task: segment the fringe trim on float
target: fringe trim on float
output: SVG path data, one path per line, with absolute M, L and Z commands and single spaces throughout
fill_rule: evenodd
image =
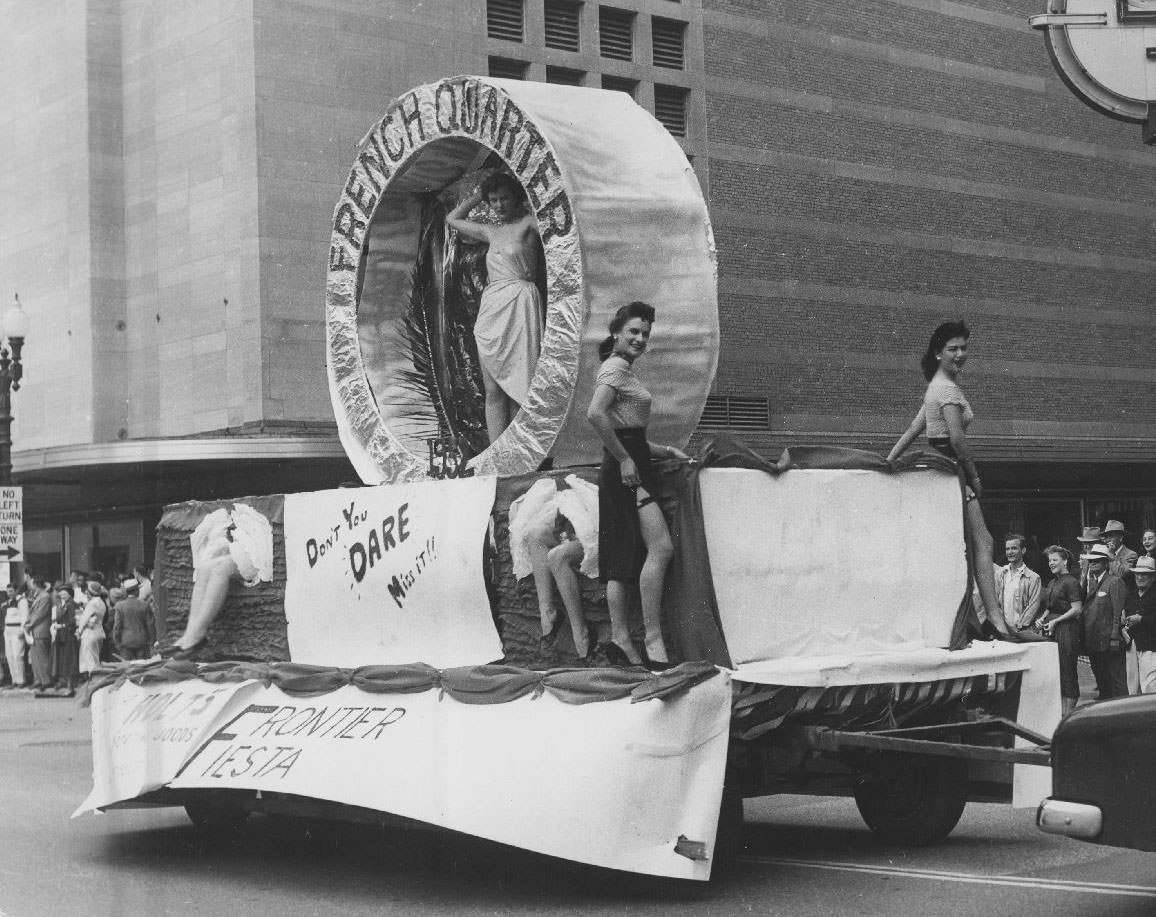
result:
M 506 703 L 529 695 L 536 698 L 546 692 L 564 703 L 582 704 L 630 698 L 632 703 L 672 698 L 717 675 L 720 669 L 706 662 L 686 662 L 661 673 L 619 668 L 531 670 L 497 663 L 440 670 L 424 664 L 366 666 L 352 669 L 297 664 L 231 661 L 203 664 L 181 660 L 159 660 L 151 663 L 105 666 L 93 673 L 80 701 L 87 707 L 93 693 L 107 687 L 116 688 L 127 682 L 140 686 L 180 682 L 192 679 L 218 684 L 254 679 L 296 697 L 311 697 L 330 693 L 348 685 L 372 694 L 411 694 L 434 690 L 464 704 Z
M 893 728 L 914 714 L 940 707 L 957 705 L 960 700 L 973 700 L 1007 694 L 1020 689 L 1022 672 L 1011 672 L 929 682 L 857 685 L 829 687 L 772 686 L 734 682 L 735 698 L 732 713 L 731 735 L 742 741 L 750 741 L 786 724 L 802 726 L 830 725 L 843 729 Z

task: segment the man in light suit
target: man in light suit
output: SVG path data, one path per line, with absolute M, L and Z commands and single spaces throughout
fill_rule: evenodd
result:
M 34 577 L 29 580 L 30 588 L 30 611 L 24 627 L 30 648 L 29 654 L 34 680 L 33 689 L 39 692 L 45 691 L 52 686 L 51 663 L 51 599 L 47 583 L 41 579 Z
M 1108 520 L 1103 528 L 1102 533 L 1102 538 L 1112 557 L 1109 563 L 1109 571 L 1116 576 L 1124 580 L 1127 585 L 1131 586 L 1133 582 L 1131 570 L 1138 557 L 1138 553 L 1124 546 L 1124 538 L 1127 533 L 1123 524 L 1117 520 Z
M 1121 628 L 1128 599 L 1128 589 L 1122 580 L 1108 571 L 1112 556 L 1106 545 L 1096 544 L 1080 557 L 1088 562 L 1088 581 L 1081 613 L 1084 647 L 1089 657 L 1098 690 L 1098 700 L 1127 696 L 1125 653 L 1121 637 Z

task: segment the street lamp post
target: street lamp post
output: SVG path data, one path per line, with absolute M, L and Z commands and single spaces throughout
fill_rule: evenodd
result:
M 22 350 L 29 325 L 29 320 L 16 295 L 13 304 L 0 321 L 0 331 L 7 340 L 7 347 L 0 343 L 0 486 L 12 486 L 12 448 L 11 427 L 13 418 L 11 410 L 11 393 L 18 390 L 23 373 Z

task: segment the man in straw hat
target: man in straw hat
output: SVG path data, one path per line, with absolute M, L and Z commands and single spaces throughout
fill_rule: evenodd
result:
M 1131 634 L 1137 652 L 1140 690 L 1144 693 L 1156 693 L 1156 591 L 1153 587 L 1156 582 L 1156 559 L 1145 556 L 1137 559 L 1131 571 L 1137 586 L 1136 592 L 1131 595 L 1125 622 Z
M 1084 526 L 1081 535 L 1077 539 L 1080 543 L 1080 549 L 1079 556 L 1082 558 L 1092 545 L 1102 543 L 1101 530 L 1098 526 Z M 1082 591 L 1086 591 L 1088 567 L 1088 562 L 1082 559 L 1079 562 L 1079 570 L 1078 577 Z
M 1089 658 L 1098 689 L 1098 700 L 1127 696 L 1125 654 L 1121 630 L 1128 597 L 1128 589 L 1122 580 L 1108 571 L 1112 556 L 1105 544 L 1094 544 L 1080 558 L 1088 563 L 1088 578 L 1081 616 L 1085 649 Z

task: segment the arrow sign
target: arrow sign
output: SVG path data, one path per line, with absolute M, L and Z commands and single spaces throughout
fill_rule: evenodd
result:
M 11 563 L 23 557 L 23 511 L 22 487 L 0 487 L 0 561 Z

